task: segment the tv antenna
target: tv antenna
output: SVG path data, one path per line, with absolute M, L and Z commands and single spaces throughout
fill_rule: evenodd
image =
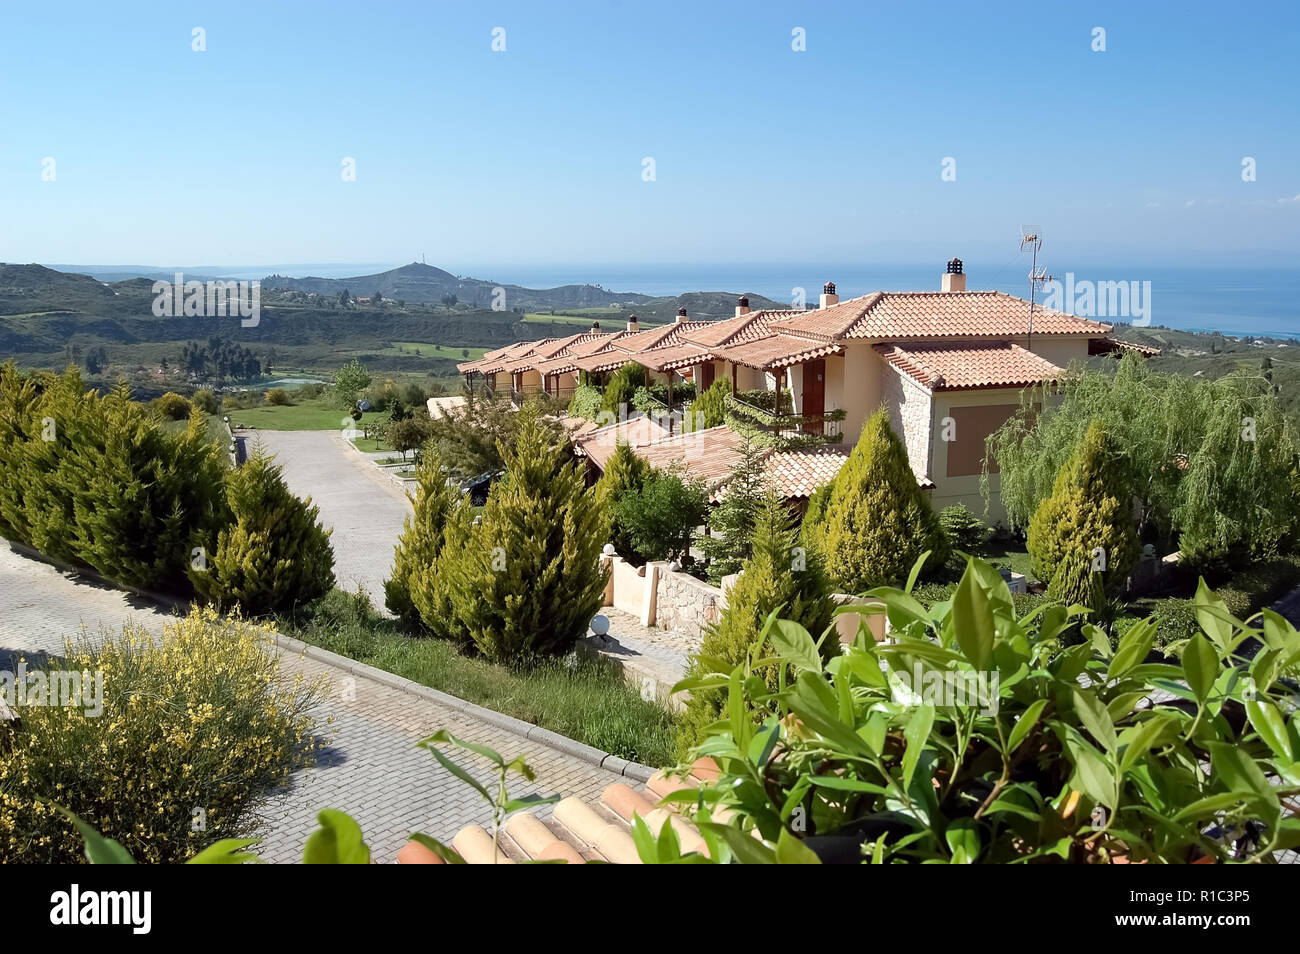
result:
M 1046 274 L 1045 266 L 1040 268 L 1037 264 L 1037 256 L 1042 244 L 1042 230 L 1036 226 L 1029 226 L 1021 225 L 1021 235 L 1020 250 L 1024 251 L 1027 247 L 1032 250 L 1032 261 L 1029 276 L 1031 296 L 1028 323 L 1027 346 L 1032 346 L 1033 319 L 1036 297 L 1036 290 L 1039 285 L 1054 280 L 1051 275 Z

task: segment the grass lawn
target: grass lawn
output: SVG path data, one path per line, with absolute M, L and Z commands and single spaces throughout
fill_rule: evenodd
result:
M 543 324 L 556 323 L 573 325 L 583 328 L 590 328 L 592 322 L 599 318 L 564 315 L 533 314 L 525 314 L 523 320 L 528 323 L 539 323 Z
M 342 429 L 347 414 L 335 404 L 327 400 L 309 400 L 289 406 L 261 406 L 246 410 L 232 410 L 228 412 L 232 425 L 236 424 L 266 430 L 325 430 Z M 369 422 L 381 419 L 384 415 L 377 412 L 367 412 L 361 422 Z
M 357 437 L 352 442 L 358 451 L 367 453 L 374 452 L 390 452 L 394 450 L 392 447 L 380 438 L 373 438 Z
M 377 613 L 366 599 L 336 589 L 295 616 L 277 620 L 280 632 L 488 708 L 528 721 L 621 757 L 657 767 L 674 763 L 673 716 L 661 705 L 643 700 L 610 662 L 584 659 L 573 664 L 558 660 L 527 671 L 516 671 L 465 655 L 443 640 L 408 635 L 399 623 Z M 519 753 L 502 752 L 508 758 Z

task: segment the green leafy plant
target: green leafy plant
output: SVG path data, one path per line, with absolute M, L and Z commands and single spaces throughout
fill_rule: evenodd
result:
M 1060 636 L 1078 622 L 1080 610 L 1050 603 L 1018 618 L 1010 593 L 993 567 L 972 558 L 950 602 L 926 610 L 910 593 L 922 561 L 917 563 L 906 587 L 873 589 L 891 623 L 893 642 L 877 644 L 864 627 L 842 655 L 824 664 L 809 633 L 771 619 L 763 634 L 797 675 L 777 691 L 751 674 L 764 661 L 755 654 L 731 672 L 688 680 L 677 688 L 723 690 L 728 698 L 723 717 L 689 757 L 710 756 L 721 767 L 718 780 L 668 797 L 688 811 L 697 805 L 731 813 L 723 833 L 741 861 L 775 862 L 792 838 L 824 861 L 968 863 L 1270 861 L 1276 852 L 1300 846 L 1300 819 L 1283 802 L 1300 792 L 1300 735 L 1287 681 L 1300 674 L 1300 632 L 1271 610 L 1244 622 L 1233 617 L 1203 584 L 1195 600 L 1200 631 L 1188 642 L 1180 665 L 1144 662 L 1156 636 L 1153 620 L 1133 622 L 1114 647 L 1099 629 L 1083 622 L 1085 642 L 1066 647 Z M 964 701 L 936 693 L 935 687 L 979 682 L 985 689 Z M 1253 660 L 1241 650 L 1252 639 L 1263 645 Z
M 748 657 L 758 643 L 762 657 L 772 657 L 771 644 L 759 640 L 770 617 L 780 612 L 784 618 L 775 624 L 779 640 L 781 629 L 792 623 L 818 635 L 818 651 L 829 660 L 839 649 L 838 638 L 830 628 L 834 606 L 830 597 L 831 587 L 817 554 L 799 546 L 791 515 L 778 497 L 769 494 L 762 502 L 753 534 L 752 553 L 736 583 L 727 593 L 727 604 L 718 622 L 706 628 L 699 652 L 690 657 L 687 680 L 702 680 L 711 675 L 728 674 Z M 721 716 L 727 703 L 726 691 L 704 688 L 703 682 L 693 691 L 678 722 L 678 752 L 683 756 Z M 789 668 L 773 663 L 753 666 L 751 672 L 775 691 L 787 676 Z
M 675 473 L 653 471 L 638 490 L 622 495 L 613 508 L 613 516 L 616 526 L 634 555 L 643 561 L 672 559 L 682 561 L 686 559 L 695 529 L 703 523 L 708 510 L 707 491 L 700 480 L 684 480 Z

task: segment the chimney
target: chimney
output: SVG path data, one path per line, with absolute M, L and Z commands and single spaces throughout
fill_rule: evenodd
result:
M 747 314 L 751 311 L 749 300 L 747 296 L 741 296 L 738 301 L 735 311 L 735 316 L 738 317 Z
M 946 293 L 953 292 L 966 292 L 966 277 L 963 271 L 963 264 L 960 259 L 954 258 L 947 263 L 946 270 L 941 279 L 941 291 Z
M 593 321 L 593 324 L 590 330 L 591 333 L 599 333 L 601 329 L 599 321 Z
M 676 318 L 676 322 L 685 322 L 689 321 L 686 308 L 684 307 L 679 307 Z
M 831 306 L 838 304 L 840 299 L 836 291 L 836 287 L 834 282 L 828 282 L 823 286 L 823 291 L 820 297 L 820 308 L 824 309 Z
M 632 333 L 639 331 L 639 324 L 638 317 L 634 314 L 630 314 L 627 320 L 626 328 L 627 332 Z

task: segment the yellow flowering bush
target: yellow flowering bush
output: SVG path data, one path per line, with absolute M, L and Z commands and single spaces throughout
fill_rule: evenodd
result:
M 277 658 L 265 640 L 271 631 L 205 607 L 167 625 L 160 639 L 131 623 L 96 647 L 84 638 L 69 642 L 66 657 L 49 667 L 103 674 L 103 708 L 97 717 L 88 706 L 18 705 L 21 727 L 0 750 L 0 862 L 81 862 L 84 856 L 78 831 L 50 803 L 64 806 L 127 849 L 141 863 L 181 862 L 215 840 L 245 834 L 256 825 L 251 810 L 256 795 L 281 782 L 311 754 L 312 712 L 322 688 L 316 681 L 280 679 Z

